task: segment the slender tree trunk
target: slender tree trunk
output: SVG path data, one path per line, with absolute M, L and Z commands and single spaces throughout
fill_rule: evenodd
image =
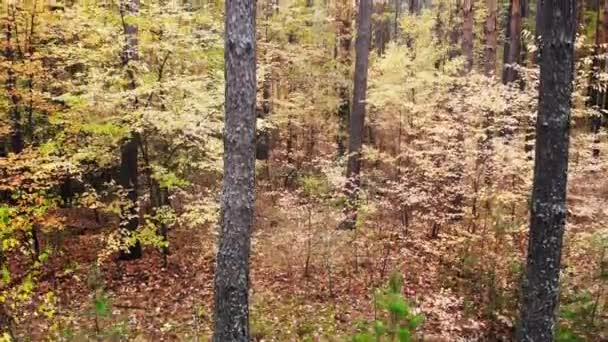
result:
M 123 144 L 121 148 L 121 159 L 119 183 L 127 193 L 127 199 L 129 203 L 123 208 L 123 215 L 121 227 L 125 232 L 127 236 L 136 231 L 139 225 L 138 187 L 138 151 L 137 153 L 138 145 L 137 136 L 130 136 Z M 142 254 L 141 244 L 137 242 L 128 248 L 128 250 L 121 251 L 120 260 L 131 260 L 140 258 Z
M 356 57 L 354 84 L 353 109 L 350 119 L 349 150 L 347 169 L 348 185 L 347 189 L 349 193 L 352 206 L 356 202 L 358 189 L 360 184 L 361 154 L 364 132 L 366 105 L 367 79 L 369 57 L 371 30 L 372 0 L 359 0 L 359 8 L 357 24 Z M 348 228 L 354 228 L 354 224 L 356 220 L 356 210 L 351 210 L 346 221 Z
M 393 35 L 395 39 L 399 36 L 398 35 L 400 27 L 400 17 L 402 4 L 402 0 L 395 0 L 395 11 Z
M 509 6 L 508 35 L 505 41 L 503 76 L 503 83 L 506 84 L 516 81 L 518 78 L 517 65 L 520 58 L 521 48 L 521 31 L 522 29 L 521 0 L 511 0 Z
M 377 53 L 379 57 L 383 56 L 385 51 L 387 41 L 389 40 L 388 33 L 388 23 L 385 17 L 385 2 L 381 2 L 376 4 L 375 8 L 376 12 L 376 19 L 374 23 L 374 30 L 375 46 Z
M 531 223 L 526 274 L 523 288 L 519 340 L 527 342 L 553 341 L 559 297 L 559 280 L 562 244 L 567 212 L 566 202 L 570 117 L 572 102 L 574 59 L 574 48 L 576 29 L 576 0 L 544 0 L 541 9 L 543 20 L 541 31 L 543 38 L 539 98 L 539 108 L 537 124 L 536 155 L 531 210 Z
M 462 6 L 462 0 L 456 0 L 452 8 L 452 2 L 448 2 L 449 14 L 448 26 L 449 30 L 449 42 L 450 44 L 448 52 L 448 59 L 451 60 L 461 55 L 463 53 L 459 48 L 459 41 L 462 35 L 462 23 L 455 19 L 459 14 L 461 10 Z
M 138 229 L 139 223 L 138 184 L 138 151 L 139 137 L 137 133 L 133 132 L 124 141 L 121 148 L 121 158 L 119 184 L 127 191 L 127 198 L 130 202 L 125 207 L 123 211 L 123 219 L 122 228 L 126 235 L 131 235 Z M 129 89 L 135 89 L 136 85 L 132 67 L 128 64 L 139 59 L 138 48 L 138 25 L 130 23 L 127 17 L 139 15 L 139 0 L 128 0 L 121 4 L 121 12 L 125 41 L 122 58 L 130 82 Z M 130 246 L 127 250 L 121 251 L 120 259 L 125 260 L 131 260 L 140 258 L 142 254 L 141 244 L 138 241 Z M 133 107 L 138 106 L 136 97 L 133 101 Z
M 249 342 L 249 264 L 251 231 L 253 226 L 255 197 L 255 153 L 256 119 L 255 109 L 256 101 L 256 38 L 255 17 L 256 13 L 255 0 L 227 0 L 225 4 L 225 122 L 224 145 L 224 178 L 221 209 L 220 237 L 215 276 L 215 325 L 213 342 Z
M 421 8 L 420 0 L 409 0 L 409 9 L 410 15 L 416 15 L 420 14 Z
M 497 0 L 486 0 L 486 4 L 488 12 L 484 27 L 485 38 L 484 59 L 484 67 L 485 75 L 489 77 L 494 76 L 496 72 L 496 58 L 498 42 L 497 39 L 497 33 L 498 23 L 497 19 L 498 11 L 498 5 Z
M 262 82 L 262 101 L 260 110 L 258 113 L 257 117 L 261 119 L 266 120 L 270 117 L 271 113 L 272 93 L 272 61 L 269 57 L 269 49 L 267 48 L 264 52 L 264 56 L 266 61 L 270 67 Z M 266 128 L 257 132 L 256 147 L 256 158 L 259 160 L 267 160 L 270 156 L 270 132 Z M 269 22 L 274 12 L 272 6 L 272 0 L 266 1 L 264 10 L 266 23 L 266 32 L 264 39 L 266 43 L 270 42 L 268 30 Z M 312 7 L 313 4 L 311 0 L 307 0 L 307 7 Z
M 462 41 L 464 57 L 465 55 L 464 74 L 468 73 L 472 70 L 474 61 L 474 50 L 473 52 L 474 44 L 474 7 L 473 0 L 463 0 L 463 39 Z
M 535 42 L 537 50 L 534 56 L 534 63 L 540 64 L 540 48 L 542 40 L 542 35 L 540 31 L 543 21 L 542 4 L 544 0 L 536 0 L 536 12 L 535 35 Z
M 16 90 L 17 81 L 15 73 L 13 69 L 13 65 L 15 61 L 15 53 L 12 40 L 13 29 L 13 25 L 17 25 L 14 21 L 14 16 L 12 16 L 7 13 L 7 17 L 5 19 L 5 39 L 4 55 L 5 59 L 9 64 L 7 67 L 7 77 L 5 83 L 5 89 L 10 100 L 9 107 L 9 116 L 11 127 L 10 140 L 12 152 L 17 154 L 22 152 L 24 145 L 21 118 L 21 112 L 19 106 L 20 98 Z M 8 5 L 9 10 L 10 12 L 12 6 Z
M 336 52 L 338 61 L 342 66 L 349 66 L 345 69 L 350 70 L 351 60 L 350 52 L 351 48 L 351 31 L 352 29 L 350 3 L 349 1 L 343 0 L 338 20 L 339 25 L 338 32 L 338 48 Z M 346 151 L 346 141 L 350 109 L 350 97 L 348 84 L 345 83 L 338 86 L 338 94 L 340 99 L 340 103 L 338 107 L 338 133 L 336 138 L 337 146 L 337 153 L 339 157 L 343 156 Z M 345 79 L 349 78 L 349 72 L 345 70 Z
M 594 136 L 594 140 L 592 148 L 592 155 L 597 158 L 600 154 L 599 143 L 599 135 L 601 126 L 602 116 L 600 111 L 604 106 L 605 91 L 602 84 L 600 84 L 600 73 L 603 71 L 605 63 L 604 58 L 601 54 L 603 49 L 601 46 L 604 43 L 603 38 L 604 35 L 602 23 L 607 21 L 602 19 L 601 12 L 601 8 L 598 2 L 598 7 L 596 13 L 596 18 L 595 37 L 591 75 L 588 88 L 588 94 L 587 107 L 593 108 L 595 112 L 591 119 L 591 131 Z

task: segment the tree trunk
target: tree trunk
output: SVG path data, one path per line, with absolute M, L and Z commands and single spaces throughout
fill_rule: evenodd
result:
M 421 7 L 420 0 L 409 0 L 409 9 L 410 15 L 416 15 L 420 14 Z
M 537 49 L 537 50 L 534 56 L 534 63 L 539 64 L 540 64 L 540 49 L 542 38 L 542 36 L 540 30 L 541 27 L 543 22 L 543 14 L 541 10 L 542 8 L 542 2 L 545 0 L 536 0 L 536 12 L 535 35 L 535 42 Z
M 338 32 L 338 48 L 336 52 L 336 57 L 340 65 L 347 66 L 346 70 L 350 70 L 351 60 L 350 52 L 351 48 L 351 14 L 349 1 L 342 1 L 342 8 L 340 8 L 341 15 L 337 20 L 339 25 Z M 340 84 L 338 87 L 338 93 L 340 100 L 337 112 L 338 116 L 338 131 L 336 139 L 338 157 L 344 156 L 346 150 L 346 141 L 350 108 L 349 88 L 347 84 Z M 349 72 L 345 70 L 345 79 L 349 78 Z
M 349 193 L 352 205 L 357 200 L 357 191 L 360 184 L 361 154 L 364 132 L 364 128 L 366 104 L 367 79 L 371 32 L 372 0 L 359 0 L 359 8 L 357 25 L 356 56 L 354 83 L 353 109 L 350 118 L 349 151 L 347 169 L 348 185 L 347 189 Z M 349 214 L 347 219 L 348 227 L 353 229 L 356 218 L 356 210 L 352 210 Z
M 456 0 L 452 8 L 452 1 L 448 2 L 449 14 L 448 26 L 449 30 L 449 42 L 448 59 L 451 60 L 461 55 L 462 52 L 459 48 L 459 41 L 462 35 L 462 24 L 456 19 L 460 12 L 462 5 L 461 0 Z
M 374 25 L 374 30 L 375 46 L 378 56 L 381 57 L 384 55 L 387 43 L 389 39 L 388 26 L 388 22 L 385 16 L 385 2 L 381 2 L 376 4 L 376 19 Z
M 395 0 L 395 10 L 393 35 L 395 39 L 397 39 L 400 27 L 400 22 L 399 24 L 400 16 L 401 12 L 402 2 L 401 0 Z
M 266 120 L 270 117 L 272 108 L 272 58 L 269 58 L 270 49 L 266 48 L 264 52 L 264 57 L 269 67 L 269 69 L 265 75 L 262 84 L 262 102 L 257 117 L 261 119 Z M 269 129 L 265 128 L 257 132 L 256 143 L 256 158 L 259 160 L 267 160 L 270 156 L 270 134 Z M 269 22 L 274 12 L 272 7 L 273 5 L 273 1 L 269 0 L 265 2 L 265 10 L 266 30 L 264 38 L 265 42 L 269 43 L 270 41 L 268 29 L 269 29 Z M 311 0 L 307 0 L 307 7 L 312 7 L 313 4 Z
M 139 223 L 138 188 L 138 145 L 137 136 L 130 136 L 123 144 L 121 148 L 121 159 L 119 183 L 127 193 L 127 199 L 129 203 L 124 206 L 123 211 L 123 217 L 121 223 L 121 228 L 125 233 L 128 236 L 137 230 Z M 142 254 L 141 244 L 137 241 L 126 250 L 121 251 L 120 260 L 131 260 L 140 258 Z
M 531 210 L 531 223 L 526 274 L 523 289 L 521 312 L 521 326 L 518 341 L 553 341 L 559 297 L 559 282 L 562 242 L 567 212 L 566 202 L 570 117 L 572 102 L 571 96 L 573 88 L 574 50 L 576 27 L 576 0 L 544 0 L 541 9 L 543 20 L 541 31 L 543 38 L 537 127 L 536 154 Z
M 511 0 L 510 3 L 509 9 L 507 37 L 505 41 L 503 74 L 503 83 L 506 84 L 516 81 L 518 78 L 517 65 L 520 58 L 521 48 L 521 35 L 522 25 L 521 18 L 522 20 L 521 11 L 521 0 Z
M 463 70 L 465 74 L 470 72 L 473 68 L 474 56 L 473 52 L 474 42 L 474 9 L 473 0 L 464 0 L 463 5 L 463 38 L 462 43 L 463 47 L 463 51 L 465 58 L 464 70 Z
M 593 108 L 595 112 L 591 118 L 591 132 L 594 136 L 594 140 L 592 148 L 592 155 L 595 157 L 599 157 L 600 153 L 599 144 L 599 135 L 601 127 L 602 115 L 600 111 L 605 107 L 605 91 L 600 83 L 600 74 L 604 68 L 605 64 L 604 57 L 601 56 L 602 50 L 601 44 L 606 43 L 602 40 L 604 35 L 602 23 L 607 21 L 606 19 L 602 20 L 601 12 L 601 8 L 598 3 L 596 14 L 595 40 L 594 44 L 593 59 L 588 89 L 587 107 Z
M 489 77 L 494 76 L 496 71 L 497 38 L 498 20 L 497 22 L 498 5 L 497 0 L 486 0 L 486 4 L 488 12 L 484 27 L 485 38 L 484 59 L 484 67 L 485 75 Z
M 130 202 L 123 209 L 123 218 L 122 229 L 127 236 L 131 235 L 137 230 L 139 225 L 138 186 L 138 147 L 139 141 L 137 133 L 132 132 L 130 136 L 125 139 L 121 148 L 121 153 L 120 176 L 119 183 L 127 193 L 127 198 Z M 130 24 L 127 16 L 137 16 L 139 13 L 139 0 L 129 0 L 121 5 L 121 13 L 125 38 L 125 44 L 122 58 L 123 64 L 127 69 L 127 75 L 129 79 L 129 88 L 134 90 L 136 86 L 132 68 L 128 63 L 139 60 L 138 49 L 138 26 L 134 24 Z M 137 242 L 129 246 L 128 250 L 121 251 L 120 260 L 131 260 L 140 258 L 142 254 L 141 244 Z M 136 97 L 133 101 L 133 107 L 138 106 Z
M 5 39 L 6 37 L 4 52 L 5 60 L 10 64 L 7 68 L 7 77 L 5 83 L 5 89 L 10 100 L 9 109 L 9 116 L 11 127 L 10 140 L 12 152 L 17 154 L 23 151 L 24 145 L 21 121 L 21 113 L 19 107 L 20 98 L 19 97 L 16 90 L 17 80 L 13 69 L 13 65 L 15 61 L 15 53 L 12 44 L 13 25 L 17 24 L 13 22 L 13 18 L 8 13 L 5 22 Z
M 255 18 L 256 12 L 255 1 L 247 0 L 226 0 L 225 5 L 225 122 L 224 145 L 224 178 L 221 209 L 220 237 L 215 276 L 215 325 L 213 342 L 249 342 L 249 265 L 251 232 L 254 218 L 255 188 L 256 88 L 256 37 Z

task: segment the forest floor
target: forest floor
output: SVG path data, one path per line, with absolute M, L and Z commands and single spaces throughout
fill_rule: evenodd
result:
M 387 213 L 376 214 L 373 224 L 355 231 L 335 230 L 338 224 L 335 213 L 320 206 L 295 205 L 297 200 L 285 200 L 286 194 L 259 191 L 252 254 L 251 327 L 254 341 L 340 341 L 353 332 L 359 321 L 372 320 L 377 313 L 374 303 L 374 290 L 385 285 L 391 272 L 396 271 L 404 276 L 405 286 L 404 293 L 426 317 L 421 333 L 425 341 L 508 340 L 513 328 L 513 317 L 496 315 L 491 318 L 466 295 L 465 277 L 474 284 L 483 281 L 462 271 L 462 241 L 477 241 L 481 248 L 490 248 L 492 240 L 470 239 L 466 232 L 454 228 L 435 239 L 430 239 L 428 226 L 413 224 L 406 228 Z M 113 254 L 97 259 L 104 251 L 106 231 L 115 229 L 116 221 L 104 216 L 99 224 L 92 211 L 83 209 L 63 209 L 57 213 L 65 223 L 66 231 L 42 272 L 33 303 L 20 317 L 18 330 L 22 336 L 33 341 L 51 339 L 50 331 L 63 336 L 72 336 L 74 340 L 91 340 L 91 336 L 104 334 L 109 339 L 140 341 L 207 341 L 210 335 L 213 305 L 213 281 L 216 233 L 212 225 L 198 230 L 176 228 L 170 232 L 171 253 L 166 267 L 162 267 L 162 254 L 153 248 L 145 248 L 143 259 L 119 263 Z M 608 222 L 608 209 L 602 205 L 608 195 L 608 178 L 595 176 L 599 170 L 578 173 L 571 181 L 569 241 L 576 240 L 578 235 L 592 233 L 584 228 L 592 222 Z M 568 274 L 573 278 L 591 271 L 595 262 L 566 248 L 564 265 L 577 265 L 576 274 Z M 53 326 L 40 310 L 36 310 L 49 290 L 55 294 Z M 526 241 L 515 232 L 513 237 L 516 254 L 522 262 Z M 96 314 L 94 308 L 101 291 L 107 299 L 108 314 Z M 480 288 L 477 301 L 484 302 L 485 286 Z M 491 262 L 482 257 L 480 265 Z M 469 292 L 477 290 L 473 285 Z

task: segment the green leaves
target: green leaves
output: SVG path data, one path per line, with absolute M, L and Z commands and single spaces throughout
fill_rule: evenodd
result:
M 355 342 L 371 342 L 390 341 L 409 342 L 414 340 L 414 334 L 417 328 L 421 326 L 424 321 L 424 316 L 418 314 L 414 314 L 412 308 L 402 294 L 403 284 L 402 276 L 394 272 L 390 277 L 388 286 L 383 290 L 376 294 L 378 306 L 382 309 L 386 310 L 385 320 L 377 320 L 372 323 L 370 327 L 364 327 L 364 331 L 354 336 L 352 340 Z
M 94 313 L 99 316 L 108 316 L 110 313 L 110 305 L 108 297 L 104 294 L 102 294 L 104 293 L 100 294 L 94 299 L 93 306 Z

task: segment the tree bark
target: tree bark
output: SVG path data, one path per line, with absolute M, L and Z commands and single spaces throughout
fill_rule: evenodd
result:
M 347 169 L 348 185 L 347 189 L 352 203 L 356 201 L 357 194 L 357 190 L 360 184 L 361 154 L 364 132 L 364 126 L 366 109 L 367 76 L 368 70 L 371 30 L 372 0 L 359 0 L 359 8 L 357 25 L 356 56 L 354 82 L 353 109 L 350 118 L 349 151 Z M 347 219 L 349 228 L 353 228 L 356 220 L 356 210 L 353 210 Z
M 486 4 L 488 12 L 484 27 L 485 38 L 484 57 L 484 71 L 486 76 L 491 77 L 495 75 L 496 71 L 496 58 L 498 42 L 497 41 L 497 36 L 498 20 L 497 22 L 498 5 L 497 0 L 486 0 Z
M 131 235 L 137 230 L 139 225 L 138 186 L 138 134 L 133 132 L 124 141 L 121 148 L 121 158 L 119 183 L 127 193 L 127 198 L 130 202 L 123 209 L 123 218 L 121 226 L 126 235 Z M 138 48 L 138 26 L 130 23 L 124 16 L 137 16 L 139 13 L 139 0 L 128 0 L 122 4 L 121 12 L 125 41 L 122 58 L 123 64 L 127 69 L 127 76 L 129 79 L 129 89 L 135 89 L 136 85 L 133 70 L 128 64 L 139 59 Z M 121 251 L 120 256 L 120 260 L 131 260 L 140 258 L 142 254 L 141 244 L 137 241 L 126 250 Z M 133 101 L 133 107 L 138 106 L 136 97 Z
M 256 36 L 255 19 L 256 11 L 255 0 L 226 0 L 225 5 L 225 114 L 224 153 L 224 179 L 221 206 L 220 240 L 215 275 L 215 325 L 213 342 L 246 342 L 250 341 L 249 332 L 249 265 L 251 232 L 254 218 L 255 191 L 256 87 Z
M 537 128 L 536 153 L 533 189 L 531 205 L 531 223 L 526 274 L 523 289 L 521 312 L 521 325 L 518 341 L 553 341 L 556 322 L 556 310 L 559 299 L 559 276 L 560 272 L 562 243 L 567 211 L 566 204 L 570 120 L 572 102 L 574 59 L 574 50 L 576 27 L 576 0 L 544 0 L 541 9 L 543 20 L 541 31 L 543 38 Z
M 521 0 L 510 0 L 507 36 L 505 43 L 504 61 L 503 72 L 503 83 L 506 84 L 516 81 L 518 78 L 517 65 L 520 58 L 521 48 L 521 31 L 522 29 Z
M 463 0 L 463 38 L 462 42 L 463 48 L 463 52 L 465 57 L 464 72 L 466 74 L 472 70 L 474 61 L 473 46 L 474 48 L 474 7 L 473 0 Z

